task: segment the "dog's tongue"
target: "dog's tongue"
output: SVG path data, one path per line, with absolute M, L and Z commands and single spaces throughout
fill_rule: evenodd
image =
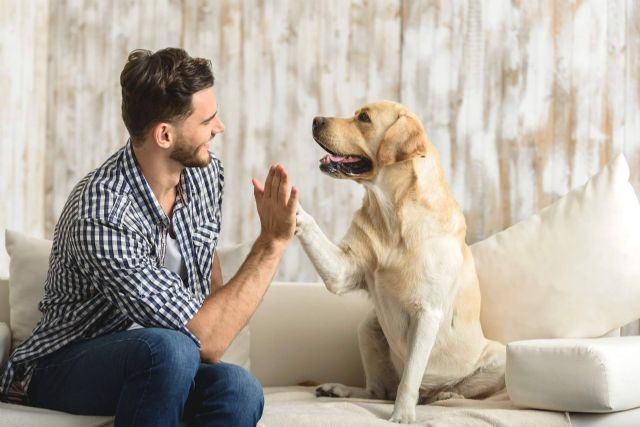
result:
M 359 157 L 347 156 L 342 156 L 330 155 L 328 154 L 323 157 L 319 160 L 323 164 L 327 164 L 332 162 L 335 163 L 353 163 L 359 161 Z

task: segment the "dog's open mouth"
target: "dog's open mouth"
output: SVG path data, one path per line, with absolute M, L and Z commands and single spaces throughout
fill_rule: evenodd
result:
M 316 142 L 325 150 L 329 153 L 320 159 L 320 170 L 331 175 L 340 174 L 351 176 L 355 176 L 360 175 L 369 171 L 372 169 L 372 163 L 367 157 L 356 155 L 344 155 L 333 152 L 326 147 L 316 139 Z

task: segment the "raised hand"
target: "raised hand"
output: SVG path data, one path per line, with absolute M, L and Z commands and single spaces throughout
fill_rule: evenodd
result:
M 278 164 L 270 167 L 264 186 L 258 179 L 253 178 L 254 194 L 257 209 L 261 225 L 261 237 L 274 243 L 287 245 L 293 237 L 296 227 L 296 211 L 298 204 L 298 191 L 296 187 L 289 188 L 289 177 L 285 168 Z

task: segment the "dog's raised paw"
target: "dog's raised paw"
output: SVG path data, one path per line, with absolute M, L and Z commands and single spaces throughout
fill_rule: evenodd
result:
M 347 387 L 341 384 L 333 383 L 326 383 L 328 384 L 323 384 L 316 388 L 316 397 L 336 397 L 341 398 L 350 397 L 351 393 Z
M 314 221 L 313 217 L 306 212 L 298 202 L 296 217 L 296 226 L 295 235 L 299 235 L 303 233 L 304 229 L 309 227 Z

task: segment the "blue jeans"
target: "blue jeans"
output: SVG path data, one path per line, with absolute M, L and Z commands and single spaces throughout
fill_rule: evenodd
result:
M 119 332 L 72 344 L 39 359 L 27 391 L 29 405 L 83 415 L 115 415 L 115 426 L 178 426 L 182 418 L 189 426 L 255 426 L 262 415 L 264 400 L 261 385 L 250 373 L 238 366 L 220 362 L 215 364 L 201 363 L 198 346 L 186 335 L 177 331 L 155 328 L 144 328 Z

